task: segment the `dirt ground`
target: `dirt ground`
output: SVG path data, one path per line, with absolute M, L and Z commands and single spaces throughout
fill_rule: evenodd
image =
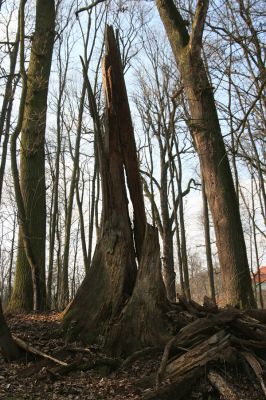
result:
M 118 400 L 127 399 L 140 400 L 150 389 L 145 382 L 145 378 L 156 372 L 160 363 L 161 353 L 153 354 L 137 359 L 124 368 L 117 369 L 118 360 L 113 360 L 101 352 L 100 348 L 96 346 L 86 347 L 78 342 L 66 344 L 60 330 L 60 315 L 55 313 L 48 314 L 38 314 L 10 316 L 8 322 L 13 334 L 39 350 L 63 361 L 72 367 L 63 367 L 39 357 L 32 358 L 29 354 L 25 356 L 22 362 L 7 364 L 0 355 L 0 399 L 9 400 L 59 400 L 63 399 L 76 400 L 82 399 L 87 400 L 114 399 Z M 230 382 L 236 388 L 240 400 L 261 400 L 266 398 L 261 391 L 260 386 L 250 371 L 242 371 L 240 367 L 233 369 L 224 364 L 212 366 Z M 218 400 L 222 398 L 209 383 L 206 376 L 192 388 L 191 395 L 184 400 Z

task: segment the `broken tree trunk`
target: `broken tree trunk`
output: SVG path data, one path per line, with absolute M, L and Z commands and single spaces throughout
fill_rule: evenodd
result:
M 127 96 L 119 53 L 113 31 L 111 27 L 106 27 L 106 54 L 102 63 L 103 81 L 106 103 L 106 114 L 104 130 L 101 125 L 89 81 L 83 66 L 92 115 L 94 120 L 99 160 L 103 200 L 100 238 L 97 244 L 91 266 L 73 302 L 65 314 L 64 322 L 68 328 L 68 334 L 73 337 L 77 334 L 86 341 L 92 341 L 105 335 L 106 329 L 110 322 L 119 314 L 125 303 L 132 293 L 135 281 L 137 270 L 135 258 L 135 247 L 139 257 L 141 251 L 145 229 L 145 222 L 144 203 L 136 153 L 136 148 Z M 127 192 L 125 179 L 124 168 L 126 172 L 129 191 L 134 211 L 135 246 L 129 216 Z
M 103 73 L 104 83 L 107 101 L 110 106 L 114 108 L 113 113 L 119 133 L 119 137 L 127 181 L 127 184 L 133 208 L 134 216 L 134 238 L 137 258 L 140 262 L 141 253 L 145 232 L 146 222 L 146 218 L 143 193 L 142 183 L 139 169 L 139 165 L 133 127 L 124 77 L 121 59 L 119 50 L 112 27 L 106 26 L 106 54 L 103 61 Z
M 147 346 L 163 347 L 165 343 L 169 340 L 169 328 L 166 317 L 166 313 L 170 310 L 170 305 L 167 300 L 165 288 L 162 278 L 159 242 L 157 229 L 148 224 L 146 227 L 145 239 L 143 244 L 141 260 L 139 268 L 136 282 L 132 296 L 121 313 L 120 317 L 113 325 L 106 339 L 106 346 L 114 355 L 127 355 Z

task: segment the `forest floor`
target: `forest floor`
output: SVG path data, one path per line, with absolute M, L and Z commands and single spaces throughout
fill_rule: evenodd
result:
M 48 314 L 37 314 L 9 316 L 8 321 L 12 333 L 30 345 L 45 353 L 55 357 L 72 366 L 69 370 L 52 362 L 39 357 L 34 359 L 29 355 L 22 362 L 8 364 L 0 357 L 0 399 L 9 400 L 56 400 L 67 399 L 71 400 L 130 399 L 141 399 L 150 389 L 145 387 L 145 378 L 158 370 L 162 353 L 153 354 L 134 361 L 124 368 L 113 370 L 117 360 L 112 360 L 102 353 L 98 346 L 93 346 L 86 348 L 80 343 L 65 343 L 60 330 L 60 315 L 55 313 Z M 266 398 L 261 391 L 259 383 L 253 377 L 225 365 L 218 364 L 213 367 L 226 378 L 228 382 L 234 385 L 239 396 L 239 400 L 261 400 Z M 198 381 L 191 393 L 185 400 L 223 400 L 208 381 L 207 376 Z M 106 360 L 102 363 L 98 360 Z

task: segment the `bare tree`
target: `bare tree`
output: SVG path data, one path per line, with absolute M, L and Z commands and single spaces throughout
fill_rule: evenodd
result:
M 212 214 L 217 242 L 218 253 L 222 272 L 225 301 L 231 304 L 238 304 L 242 307 L 249 307 L 255 305 L 250 276 L 245 243 L 238 205 L 231 172 L 227 155 L 222 136 L 212 89 L 201 56 L 203 31 L 209 3 L 207 0 L 198 2 L 195 13 L 190 34 L 189 33 L 186 24 L 173 0 L 157 0 L 156 4 L 167 33 L 180 73 L 185 90 L 190 109 L 191 119 L 190 123 L 195 146 L 200 159 L 201 169 L 205 184 L 207 198 Z

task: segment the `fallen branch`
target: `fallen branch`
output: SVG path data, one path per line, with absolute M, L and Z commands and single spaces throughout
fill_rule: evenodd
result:
M 133 362 L 138 359 L 138 360 L 142 357 L 156 353 L 161 352 L 162 350 L 161 348 L 157 347 L 147 347 L 145 348 L 137 351 L 132 354 L 123 361 L 119 369 L 120 370 L 124 369 L 126 367 Z
M 12 335 L 14 341 L 17 345 L 25 351 L 39 356 L 50 360 L 54 362 L 63 366 L 68 366 L 68 364 L 47 354 L 33 347 L 14 335 Z

